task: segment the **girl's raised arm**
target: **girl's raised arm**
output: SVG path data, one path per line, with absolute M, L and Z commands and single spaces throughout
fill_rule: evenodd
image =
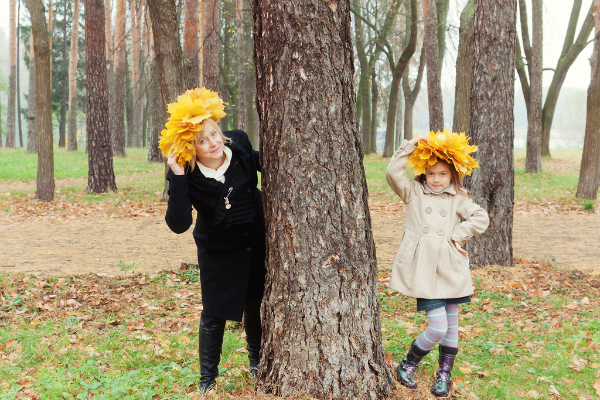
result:
M 386 180 L 395 193 L 406 203 L 410 202 L 413 188 L 416 184 L 416 181 L 412 180 L 405 176 L 405 172 L 408 161 L 410 155 L 416 148 L 415 144 L 412 143 L 415 139 L 409 142 L 405 140 L 401 145 L 395 155 L 391 159 L 386 171 Z

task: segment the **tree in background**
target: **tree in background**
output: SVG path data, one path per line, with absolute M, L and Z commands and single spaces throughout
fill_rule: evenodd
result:
M 469 133 L 470 115 L 470 107 L 472 79 L 473 58 L 474 6 L 474 0 L 469 0 L 462 12 L 460 17 L 459 40 L 458 52 L 456 62 L 456 72 L 455 95 L 454 114 L 452 131 Z
M 69 104 L 68 131 L 68 150 L 73 151 L 77 150 L 77 85 L 76 75 L 78 50 L 78 33 L 79 23 L 80 5 L 79 0 L 74 0 L 74 4 L 73 21 L 70 35 L 71 35 L 70 51 L 69 56 L 69 66 L 68 75 L 69 93 L 68 100 Z
M 521 48 L 518 39 L 516 50 L 516 66 L 526 103 L 528 119 L 527 146 L 525 173 L 542 173 L 541 152 L 542 124 L 542 72 L 543 66 L 542 62 L 543 56 L 543 9 L 542 0 L 532 0 L 532 28 L 533 32 L 531 44 L 529 36 L 527 13 L 525 0 L 519 0 L 519 8 L 524 55 L 527 62 L 527 70 L 531 84 L 529 84 L 521 52 Z
M 27 151 L 31 153 L 37 153 L 37 142 L 36 119 L 35 117 L 36 113 L 36 80 L 35 57 L 33 35 L 30 35 L 29 81 L 28 110 L 28 126 L 27 147 Z M 1 144 L 1 137 L 0 142 Z
M 108 90 L 105 49 L 106 45 L 105 26 L 105 14 L 103 0 L 85 0 L 84 12 L 85 23 L 86 75 L 88 79 L 87 94 L 87 120 L 86 118 L 88 137 L 87 143 L 88 157 L 88 181 L 87 190 L 91 193 L 98 193 L 113 192 L 117 190 L 113 168 L 112 146 L 109 128 Z
M 111 126 L 112 143 L 114 154 L 118 156 L 126 156 L 125 149 L 125 122 L 124 118 L 125 104 L 125 100 L 126 50 L 125 31 L 126 9 L 125 0 L 116 0 L 116 10 L 114 40 L 114 90 L 113 97 L 114 113 L 111 114 L 114 118 L 114 122 Z
M 184 21 L 183 50 L 183 54 L 188 62 L 188 70 L 186 74 L 188 78 L 185 87 L 188 89 L 192 89 L 199 86 L 200 76 L 200 71 L 198 55 L 199 47 L 199 0 L 187 0 L 184 5 L 185 18 Z
M 117 117 L 114 102 L 115 102 L 114 85 L 115 82 L 114 77 L 114 40 L 112 26 L 112 11 L 111 0 L 105 0 L 105 25 L 106 47 L 107 78 L 109 98 L 109 130 L 111 133 L 111 138 L 116 129 L 116 121 Z
M 220 48 L 219 29 L 221 16 L 220 7 L 220 0 L 205 0 L 204 27 L 204 32 L 202 44 L 203 50 L 203 86 L 214 91 L 219 92 L 219 63 Z
M 238 63 L 237 73 L 238 79 L 237 89 L 238 95 L 238 105 L 237 103 L 239 114 L 237 128 L 244 131 L 247 131 L 246 105 L 247 89 L 247 83 L 246 72 L 248 68 L 248 59 L 247 42 L 245 34 L 244 12 L 245 0 L 236 0 L 236 29 L 237 41 Z
M 165 115 L 158 73 L 158 68 L 154 44 L 152 25 L 148 20 L 149 56 L 149 64 L 147 92 L 149 121 L 148 122 L 148 162 L 164 162 L 163 156 L 158 146 L 159 138 L 165 122 Z
M 9 3 L 9 77 L 8 84 L 7 119 L 6 147 L 15 147 L 16 123 L 15 119 L 16 115 L 16 75 L 17 53 L 17 40 L 16 25 L 17 4 L 16 0 L 10 0 Z
M 424 45 L 421 49 L 417 76 L 415 80 L 413 89 L 410 89 L 409 66 L 407 66 L 402 79 L 403 92 L 405 101 L 404 122 L 404 138 L 410 141 L 413 137 L 413 112 L 415 103 L 419 93 L 426 63 L 426 54 Z
M 514 194 L 514 159 L 513 155 L 514 133 L 514 73 L 516 30 L 516 0 L 507 0 L 500 3 L 476 0 L 474 12 L 474 45 L 470 127 L 469 132 L 472 138 L 472 143 L 478 145 L 477 160 L 480 165 L 465 182 L 466 187 L 473 193 L 473 201 L 485 208 L 490 217 L 490 226 L 484 234 L 478 235 L 469 241 L 468 246 L 471 265 L 475 267 L 494 265 L 511 266 L 514 262 L 513 258 L 512 237 Z
M 257 74 L 257 101 L 260 117 L 262 181 L 267 237 L 267 284 L 261 312 L 263 319 L 263 341 L 258 378 L 264 390 L 286 397 L 295 392 L 303 392 L 313 397 L 332 399 L 375 399 L 385 397 L 395 386 L 394 379 L 386 364 L 382 343 L 379 308 L 377 301 L 377 264 L 368 207 L 366 182 L 362 162 L 363 154 L 356 115 L 352 39 L 348 1 L 255 0 L 254 5 L 254 43 Z
M 577 193 L 575 196 L 592 200 L 596 199 L 600 182 L 600 0 L 594 0 L 593 6 L 595 9 L 595 41 L 593 54 L 590 60 L 591 66 L 591 80 L 587 94 L 587 106 L 586 125 L 583 151 Z
M 140 69 L 141 33 L 140 27 L 142 16 L 142 0 L 129 0 L 130 10 L 131 38 L 131 74 L 132 86 L 130 92 L 132 96 L 132 105 L 131 109 L 133 120 L 133 124 L 131 128 L 128 127 L 131 137 L 127 137 L 129 146 L 138 148 L 142 146 L 142 131 L 143 97 L 144 93 L 140 85 L 140 76 L 142 73 Z
M 430 131 L 434 131 L 444 130 L 443 103 L 441 89 L 441 71 L 440 52 L 438 36 L 438 18 L 435 0 L 422 0 L 423 6 L 424 32 L 424 39 L 423 39 L 427 61 L 427 87 L 429 110 Z
M 36 68 L 36 126 L 38 146 L 38 158 L 36 198 L 46 201 L 52 201 L 54 197 L 54 165 L 51 114 L 51 54 L 48 31 L 45 14 L 45 10 L 42 0 L 24 0 L 31 16 L 32 30 Z

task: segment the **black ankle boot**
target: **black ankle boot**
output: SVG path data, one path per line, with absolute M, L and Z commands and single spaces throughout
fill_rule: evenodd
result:
M 244 305 L 244 324 L 246 335 L 249 364 L 250 371 L 253 377 L 257 378 L 257 368 L 260 361 L 260 354 L 262 331 L 260 314 L 261 300 L 260 300 Z
M 225 328 L 226 320 L 202 315 L 200 320 L 199 339 L 199 350 L 200 372 L 201 376 L 200 381 L 200 391 L 204 393 L 212 388 L 218 375 L 218 367 L 222 350 L 223 336 Z
M 416 370 L 420 361 L 431 351 L 427 350 L 424 350 L 418 347 L 415 339 L 412 343 L 409 351 L 396 370 L 400 383 L 412 389 L 417 388 L 417 382 L 414 377 L 414 373 Z
M 440 344 L 439 347 L 439 368 L 436 373 L 436 378 L 431 391 L 435 396 L 442 397 L 448 396 L 450 389 L 451 381 L 452 383 L 451 373 L 456 355 L 458 351 L 458 348 L 444 346 Z

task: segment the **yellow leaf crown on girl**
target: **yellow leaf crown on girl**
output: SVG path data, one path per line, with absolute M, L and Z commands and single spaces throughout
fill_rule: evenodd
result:
M 477 150 L 477 146 L 467 144 L 470 138 L 466 137 L 464 132 L 460 133 L 456 133 L 445 130 L 442 132 L 430 132 L 428 136 L 428 143 L 423 140 L 419 141 L 415 150 L 410 156 L 407 165 L 413 167 L 415 176 L 426 173 L 426 168 L 433 166 L 440 159 L 445 161 L 454 166 L 462 178 L 463 177 L 472 173 L 473 168 L 478 168 L 479 164 L 468 154 Z
M 217 122 L 226 115 L 224 108 L 225 104 L 216 92 L 210 90 L 203 87 L 189 90 L 179 96 L 177 101 L 168 105 L 169 119 L 165 125 L 165 129 L 161 130 L 161 138 L 159 142 L 159 147 L 166 158 L 170 151 L 172 150 L 176 158 L 178 164 L 183 166 L 185 163 L 190 161 L 195 154 L 195 147 L 193 142 L 198 132 L 202 130 L 202 122 L 209 118 Z

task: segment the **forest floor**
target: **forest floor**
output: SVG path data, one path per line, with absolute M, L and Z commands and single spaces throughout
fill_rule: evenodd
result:
M 58 398 L 155 399 L 197 398 L 197 326 L 201 304 L 197 270 L 189 265 L 197 259 L 192 234 L 174 235 L 164 224 L 165 205 L 159 201 L 162 165 L 144 165 L 144 152 L 128 148 L 128 159 L 115 159 L 118 193 L 105 195 L 85 194 L 85 154 L 58 153 L 64 165 L 57 169 L 57 191 L 54 203 L 44 203 L 33 199 L 35 175 L 19 176 L 19 168 L 9 169 L 6 154 L 22 157 L 30 173 L 35 160 L 25 153 L 0 152 L 0 170 L 12 174 L 0 178 L 0 398 Z M 558 398 L 591 399 L 600 394 L 600 201 L 585 202 L 575 198 L 579 151 L 563 151 L 544 161 L 544 174 L 532 176 L 523 173 L 524 154 L 516 154 L 514 226 L 513 237 L 515 267 L 490 267 L 472 272 L 476 290 L 473 303 L 462 306 L 460 320 L 461 353 L 455 369 L 452 398 L 478 399 Z M 387 162 L 374 154 L 364 160 L 371 200 L 370 207 L 379 267 L 379 293 L 385 350 L 392 368 L 402 358 L 413 337 L 428 325 L 423 315 L 414 312 L 414 301 L 387 288 L 391 264 L 399 247 L 405 209 L 385 184 L 384 173 Z M 228 323 L 218 389 L 210 398 L 272 398 L 256 394 L 246 366 L 244 335 L 239 324 Z M 414 392 L 398 386 L 391 398 L 427 399 L 436 361 L 433 353 L 426 358 L 419 373 L 420 388 Z

